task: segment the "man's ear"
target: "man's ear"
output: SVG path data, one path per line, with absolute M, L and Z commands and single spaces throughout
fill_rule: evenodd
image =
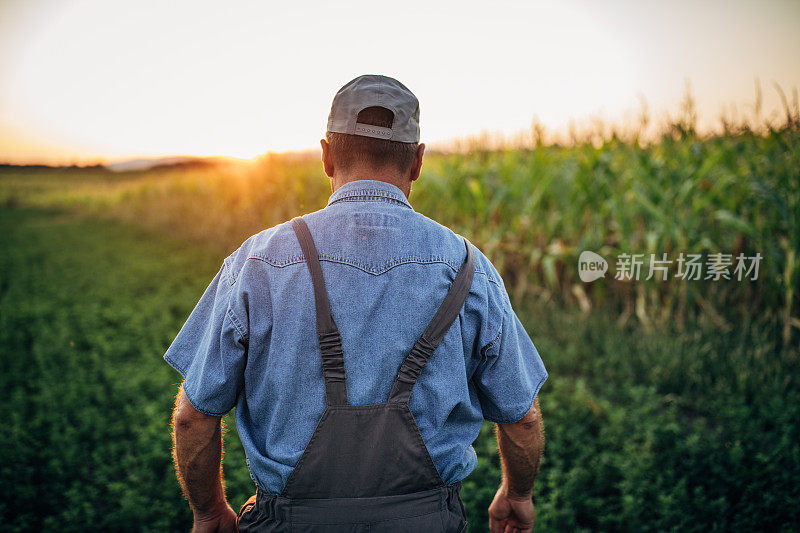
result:
M 330 146 L 326 139 L 322 138 L 320 142 L 322 150 L 322 161 L 325 173 L 329 178 L 333 178 L 334 174 L 334 166 L 330 151 Z
M 420 175 L 425 147 L 425 143 L 420 143 L 418 147 L 415 159 L 410 169 L 410 179 L 412 182 L 418 179 Z

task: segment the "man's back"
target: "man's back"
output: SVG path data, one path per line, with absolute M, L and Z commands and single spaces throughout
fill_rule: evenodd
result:
M 226 261 L 165 357 L 187 378 L 183 388 L 196 410 L 218 416 L 236 406 L 238 427 L 254 480 L 267 493 L 280 493 L 302 454 L 326 405 L 315 320 L 314 298 L 310 275 L 296 237 L 288 222 L 252 236 Z M 464 240 L 448 229 L 413 211 L 399 188 L 381 181 L 359 180 L 340 186 L 325 209 L 305 216 L 319 254 L 334 319 L 341 331 L 349 404 L 360 405 L 385 403 L 400 365 L 439 307 L 466 255 Z M 478 464 L 472 445 L 484 419 L 510 423 L 525 416 L 547 375 L 537 353 L 512 310 L 500 277 L 485 256 L 476 250 L 474 279 L 463 309 L 422 373 L 408 403 L 437 470 L 446 484 L 462 480 Z
M 164 357 L 183 377 L 174 412 L 174 454 L 178 477 L 191 506 L 196 531 L 286 531 L 315 524 L 314 531 L 465 531 L 466 519 L 460 497 L 460 483 L 478 464 L 472 445 L 485 418 L 496 422 L 503 479 L 489 510 L 493 531 L 508 527 L 530 533 L 536 515 L 530 498 L 544 443 L 536 394 L 548 375 L 539 355 L 515 314 L 499 275 L 484 255 L 452 231 L 414 212 L 407 200 L 421 171 L 425 145 L 420 140 L 418 98 L 398 80 L 382 75 L 362 75 L 348 82 L 334 95 L 324 140 L 320 140 L 322 163 L 333 193 L 326 208 L 254 235 L 226 260 Z M 259 488 L 236 515 L 225 498 L 221 469 L 221 416 L 234 407 L 249 470 Z

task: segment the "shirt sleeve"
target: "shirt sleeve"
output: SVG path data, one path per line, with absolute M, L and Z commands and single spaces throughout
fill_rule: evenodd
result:
M 502 294 L 502 321 L 500 329 L 496 337 L 481 349 L 481 360 L 473 377 L 478 392 L 478 396 L 485 419 L 493 422 L 504 423 L 516 422 L 528 413 L 541 387 L 548 376 L 543 362 L 536 348 L 512 308 L 507 295 L 503 289 Z
M 234 407 L 243 383 L 243 373 L 246 362 L 248 333 L 247 324 L 238 317 L 243 315 L 236 312 L 238 305 L 236 294 L 224 264 L 213 279 L 165 354 L 164 359 L 184 377 L 184 391 L 191 404 L 199 411 L 209 415 L 222 416 Z

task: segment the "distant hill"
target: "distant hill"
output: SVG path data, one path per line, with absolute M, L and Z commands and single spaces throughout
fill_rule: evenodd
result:
M 216 158 L 200 158 L 189 156 L 168 156 L 157 158 L 141 158 L 121 161 L 104 165 L 105 167 L 115 172 L 143 171 L 162 166 L 170 166 L 192 164 L 203 162 L 207 162 L 206 160 Z
M 318 160 L 321 152 L 317 149 L 307 149 L 282 152 L 267 152 L 251 159 L 247 159 L 225 156 L 197 156 L 185 155 L 154 157 L 145 157 L 126 159 L 104 164 L 73 164 L 69 165 L 40 163 L 13 163 L 0 161 L 0 169 L 15 169 L 19 171 L 28 171 L 62 169 L 83 170 L 106 170 L 117 173 L 132 172 L 143 172 L 153 169 L 161 169 L 172 168 L 177 169 L 204 168 L 244 163 L 257 163 L 272 160 L 276 158 L 286 162 L 293 162 L 313 159 Z

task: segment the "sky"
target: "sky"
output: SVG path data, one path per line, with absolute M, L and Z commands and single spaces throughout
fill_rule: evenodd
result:
M 385 74 L 403 81 L 420 99 L 422 141 L 432 143 L 489 132 L 509 135 L 529 129 L 534 119 L 555 132 L 599 118 L 613 123 L 628 120 L 638 112 L 644 99 L 654 115 L 675 111 L 689 81 L 702 119 L 712 123 L 732 103 L 743 109 L 754 101 L 756 79 L 760 79 L 766 111 L 779 108 L 776 82 L 789 94 L 800 85 L 800 0 L 552 1 L 497 1 L 309 2 L 165 0 L 0 0 L 0 161 L 20 163 L 83 164 L 136 157 L 184 154 L 252 157 L 265 152 L 315 148 L 324 132 L 332 96 L 349 80 L 364 73 Z

